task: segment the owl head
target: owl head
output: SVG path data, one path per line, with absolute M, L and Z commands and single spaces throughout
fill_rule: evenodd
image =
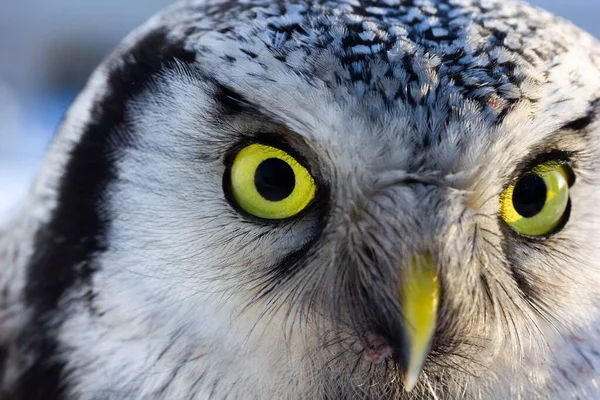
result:
M 69 382 L 64 390 L 79 398 L 109 390 L 121 398 L 330 398 L 477 398 L 540 397 L 570 389 L 585 395 L 593 390 L 593 376 L 579 355 L 587 350 L 574 338 L 599 337 L 593 326 L 599 292 L 599 175 L 600 45 L 586 33 L 539 9 L 515 1 L 372 1 L 188 2 L 176 4 L 133 33 L 96 72 L 68 114 L 52 146 L 20 224 L 34 227 L 36 252 L 27 257 L 24 289 L 34 326 L 47 332 L 37 345 L 53 348 L 47 360 Z

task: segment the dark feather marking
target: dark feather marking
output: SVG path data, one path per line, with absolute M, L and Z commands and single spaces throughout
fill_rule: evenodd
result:
M 217 391 L 217 388 L 220 382 L 221 382 L 221 378 L 217 378 L 213 380 L 212 385 L 211 391 L 209 396 L 207 397 L 209 398 L 213 398 L 215 395 Z
M 158 356 L 155 361 L 156 363 L 160 361 L 173 347 L 178 341 L 182 331 L 183 331 L 183 328 L 179 328 L 172 334 L 170 338 L 169 343 Z
M 170 386 L 176 378 L 179 373 L 184 366 L 184 364 L 180 364 L 173 369 L 166 383 L 159 389 L 154 393 L 160 397 L 158 398 L 165 398 L 165 395 L 168 390 Z
M 513 278 L 519 288 L 521 293 L 528 302 L 533 303 L 539 301 L 538 296 L 533 287 L 525 276 L 521 269 L 517 267 L 514 263 L 510 263 L 510 270 Z
M 59 302 L 70 288 L 88 285 L 95 268 L 92 256 L 106 249 L 105 233 L 110 222 L 100 209 L 106 186 L 115 178 L 115 152 L 110 143 L 115 143 L 116 127 L 126 122 L 126 104 L 144 89 L 148 81 L 163 68 L 163 64 L 176 60 L 188 63 L 195 61 L 195 54 L 184 50 L 183 44 L 170 42 L 166 32 L 158 30 L 150 33 L 125 54 L 118 54 L 109 62 L 108 95 L 93 107 L 91 121 L 83 133 L 80 141 L 72 150 L 58 189 L 58 205 L 49 223 L 38 231 L 35 238 L 37 251 L 28 265 L 25 301 L 35 311 L 33 319 L 19 344 L 23 352 L 33 352 L 36 357 L 34 363 L 18 381 L 7 396 L 11 399 L 33 400 L 38 399 L 50 400 L 66 398 L 64 362 L 58 359 L 56 339 L 52 337 L 53 329 L 51 323 L 58 313 Z
M 203 371 L 193 383 L 190 387 L 190 390 L 188 391 L 189 395 L 188 400 L 193 400 L 196 396 L 198 391 L 198 387 L 200 383 L 204 379 L 206 375 L 206 371 Z
M 566 124 L 561 128 L 564 130 L 569 130 L 578 132 L 582 132 L 586 130 L 591 124 L 597 120 L 599 110 L 600 106 L 600 99 L 596 99 L 591 103 L 587 112 L 584 116 L 570 122 Z
M 249 107 L 249 103 L 243 96 L 229 88 L 215 81 L 216 90 L 214 97 L 218 104 L 222 105 L 222 112 L 225 116 L 229 115 L 242 113 L 244 111 Z
M 9 353 L 8 349 L 4 347 L 0 347 L 0 377 L 4 376 L 6 372 L 6 365 L 8 361 L 8 353 Z

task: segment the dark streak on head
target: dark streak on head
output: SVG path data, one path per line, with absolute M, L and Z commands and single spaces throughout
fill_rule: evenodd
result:
M 584 132 L 597 118 L 600 111 L 600 99 L 596 99 L 590 103 L 590 106 L 587 112 L 584 116 L 570 122 L 566 124 L 561 128 L 564 130 L 568 130 L 578 132 Z
M 109 216 L 101 211 L 106 188 L 116 176 L 115 165 L 115 155 L 119 149 L 114 147 L 114 143 L 126 144 L 130 138 L 118 136 L 116 127 L 123 125 L 127 119 L 126 111 L 127 103 L 144 89 L 151 78 L 167 65 L 176 60 L 187 63 L 195 62 L 195 54 L 184 49 L 183 44 L 170 41 L 165 30 L 157 30 L 148 34 L 124 54 L 115 54 L 108 62 L 109 71 L 106 96 L 93 105 L 92 116 L 79 141 L 72 150 L 58 188 L 58 205 L 48 223 L 40 228 L 35 237 L 36 252 L 28 265 L 25 293 L 26 304 L 34 310 L 34 317 L 20 343 L 22 351 L 35 353 L 36 358 L 33 364 L 19 380 L 8 395 L 10 399 L 47 400 L 64 398 L 66 391 L 64 376 L 67 372 L 64 363 L 57 359 L 57 341 L 51 336 L 54 331 L 51 324 L 56 322 L 60 303 L 70 288 L 89 286 L 92 274 L 98 267 L 94 262 L 94 255 L 108 249 L 105 235 L 110 223 Z
M 266 298 L 275 294 L 275 296 L 283 294 L 279 290 L 281 286 L 293 278 L 306 267 L 319 247 L 324 229 L 327 224 L 327 212 L 329 209 L 329 189 L 325 188 L 320 191 L 319 198 L 312 204 L 304 215 L 309 218 L 317 218 L 318 222 L 314 227 L 314 233 L 310 240 L 299 248 L 284 255 L 275 263 L 266 267 L 265 271 L 258 276 L 256 290 L 260 293 L 256 300 Z M 291 224 L 295 223 L 292 219 L 286 223 Z
M 530 284 L 530 280 L 526 278 L 525 273 L 518 266 L 511 262 L 510 269 L 513 279 L 516 283 L 523 297 L 528 303 L 532 303 L 539 302 L 539 294 L 535 291 L 533 286 Z
M 216 101 L 222 108 L 221 112 L 226 115 L 234 115 L 239 114 L 245 111 L 248 107 L 248 103 L 244 97 L 238 93 L 231 89 L 215 81 L 215 92 L 214 97 Z
M 530 279 L 520 267 L 520 261 L 518 257 L 516 257 L 513 250 L 515 246 L 523 245 L 527 243 L 522 240 L 527 239 L 519 237 L 503 220 L 501 216 L 498 216 L 498 218 L 503 238 L 502 243 L 502 250 L 504 254 L 504 258 L 508 261 L 511 275 L 515 284 L 519 290 L 521 297 L 530 304 L 535 304 L 540 301 L 539 294 L 531 283 Z

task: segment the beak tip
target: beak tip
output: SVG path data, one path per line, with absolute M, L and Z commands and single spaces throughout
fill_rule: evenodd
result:
M 422 371 L 422 361 L 421 363 L 409 365 L 404 374 L 404 378 L 403 382 L 405 391 L 409 392 L 413 390 L 417 384 Z
M 409 372 L 405 374 L 404 379 L 404 388 L 407 393 L 412 391 L 416 385 L 418 381 L 418 375 L 411 372 Z

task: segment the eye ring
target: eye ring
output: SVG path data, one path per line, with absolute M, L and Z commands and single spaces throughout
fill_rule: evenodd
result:
M 567 164 L 554 161 L 550 161 L 539 164 L 519 177 L 500 194 L 500 213 L 503 220 L 512 230 L 521 235 L 532 237 L 544 237 L 557 233 L 565 226 L 570 214 L 571 203 L 569 195 L 569 189 L 573 181 L 573 172 Z
M 265 220 L 282 220 L 296 216 L 310 205 L 316 197 L 317 186 L 314 179 L 307 169 L 296 159 L 285 151 L 275 147 L 258 143 L 254 143 L 243 148 L 234 155 L 232 161 L 225 178 L 226 195 L 236 208 L 254 217 Z

